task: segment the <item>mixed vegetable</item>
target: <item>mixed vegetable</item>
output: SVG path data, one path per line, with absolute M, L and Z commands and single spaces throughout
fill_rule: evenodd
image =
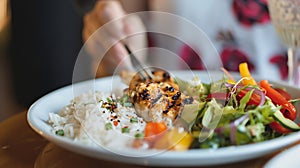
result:
M 138 137 L 135 143 L 147 142 L 150 146 L 150 148 L 165 149 L 167 148 L 175 150 L 186 150 L 192 148 L 217 148 L 234 145 L 240 145 L 254 143 L 264 141 L 285 135 L 291 132 L 300 130 L 300 128 L 295 121 L 297 114 L 295 106 L 293 105 L 296 101 L 291 100 L 291 96 L 282 88 L 274 88 L 267 80 L 255 81 L 249 72 L 246 62 L 239 65 L 240 71 L 241 79 L 236 81 L 228 75 L 221 80 L 217 82 L 209 84 L 205 84 L 199 81 L 195 84 L 179 79 L 174 79 L 183 93 L 195 97 L 198 101 L 191 104 L 187 104 L 183 107 L 179 117 L 177 119 L 181 126 L 177 126 L 174 122 L 175 127 L 168 129 L 164 122 L 147 122 L 143 137 Z

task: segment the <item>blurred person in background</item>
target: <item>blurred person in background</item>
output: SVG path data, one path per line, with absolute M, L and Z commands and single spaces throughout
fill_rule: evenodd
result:
M 181 0 L 129 0 L 109 1 L 101 0 L 95 2 L 93 9 L 84 16 L 83 38 L 85 41 L 99 28 L 109 22 L 136 11 L 142 11 L 146 10 L 167 12 L 178 15 L 189 20 L 205 32 L 216 48 L 225 69 L 232 71 L 238 71 L 238 65 L 242 62 L 247 62 L 251 72 L 263 78 L 277 80 L 287 80 L 287 63 L 286 48 L 283 47 L 279 40 L 271 23 L 266 0 L 225 0 L 221 1 L 217 0 L 204 1 L 192 0 L 185 1 Z M 205 68 L 203 62 L 197 54 L 202 52 L 200 48 L 196 53 L 190 46 L 170 37 L 153 33 L 150 33 L 144 38 L 148 38 L 148 46 L 152 46 L 161 47 L 176 53 L 193 69 L 197 69 L 201 70 Z M 120 39 L 121 35 L 131 34 L 127 30 L 139 32 L 143 28 L 138 20 L 129 20 L 118 23 L 110 29 L 115 31 L 108 31 L 109 36 L 103 37 L 98 37 L 96 46 L 87 47 L 91 55 L 97 57 L 97 45 L 101 45 L 107 38 L 116 39 Z M 102 75 L 111 74 L 121 58 L 127 56 L 126 51 L 122 45 L 116 43 L 102 60 L 103 66 L 97 74 Z M 162 55 L 159 59 L 153 60 L 155 64 L 165 67 L 174 67 L 178 66 L 173 60 Z M 177 25 L 167 25 L 166 21 L 155 18 L 148 23 L 143 23 L 147 26 L 164 25 L 170 29 L 179 29 Z M 135 49 L 141 49 L 146 46 L 140 45 L 142 41 L 132 40 L 127 42 Z M 189 35 L 185 28 L 181 26 L 179 31 L 184 34 Z
M 213 43 L 219 53 L 224 66 L 228 71 L 237 71 L 239 62 L 247 62 L 252 72 L 268 79 L 283 80 L 287 79 L 286 50 L 279 41 L 270 20 L 266 0 L 214 0 L 206 1 L 190 0 L 186 1 L 180 0 L 96 0 L 81 0 L 53 1 L 49 0 L 41 1 L 34 0 L 30 2 L 11 0 L 12 18 L 11 59 L 13 86 L 18 102 L 25 107 L 29 107 L 32 103 L 45 94 L 58 88 L 72 83 L 74 65 L 83 44 L 98 28 L 114 19 L 124 16 L 129 13 L 152 10 L 172 13 L 189 20 L 204 31 Z M 147 33 L 127 41 L 134 51 L 148 46 L 164 48 L 177 54 L 193 69 L 205 69 L 204 65 L 194 50 L 188 45 L 175 38 L 155 33 Z M 170 29 L 179 27 L 175 25 L 167 25 L 161 20 L 154 18 L 149 23 L 143 22 L 136 17 L 115 25 L 117 26 L 107 33 L 106 39 L 99 38 L 98 42 L 112 38 L 116 39 L 120 35 L 126 35 L 127 31 L 140 31 L 150 25 L 164 25 Z M 100 64 L 101 70 L 97 72 L 99 77 L 112 74 L 119 61 L 128 55 L 122 45 L 114 45 Z M 176 61 L 165 56 L 153 59 L 149 55 L 147 59 L 162 67 L 171 68 L 178 66 Z M 90 46 L 87 52 L 90 56 L 86 64 L 92 66 L 97 53 L 97 47 Z M 184 28 L 180 27 L 182 34 L 190 35 Z M 203 52 L 199 49 L 198 53 Z
M 36 100 L 51 91 L 72 83 L 72 78 L 73 68 L 79 51 L 82 45 L 81 35 L 82 27 L 82 14 L 76 4 L 73 0 L 66 0 L 62 1 L 58 0 L 45 0 L 41 1 L 37 0 L 29 1 L 25 1 L 11 0 L 11 12 L 12 14 L 11 29 L 12 34 L 10 48 L 10 57 L 13 87 L 14 94 L 16 95 L 17 102 L 24 107 L 28 108 Z
M 10 1 L 11 15 L 11 39 L 9 44 L 8 61 L 10 65 L 9 69 L 11 82 L 11 92 L 15 97 L 17 104 L 26 109 L 39 98 L 52 91 L 61 87 L 72 84 L 73 73 L 75 62 L 83 44 L 82 37 L 83 15 L 92 9 L 95 1 L 75 0 L 68 0 L 64 1 L 56 0 L 45 0 L 41 1 L 35 0 L 29 2 L 13 0 Z M 89 73 L 87 68 L 87 72 L 83 72 L 82 81 L 89 78 L 84 76 Z M 87 67 L 91 64 L 88 58 L 85 63 Z M 0 95 L 5 100 L 8 98 Z

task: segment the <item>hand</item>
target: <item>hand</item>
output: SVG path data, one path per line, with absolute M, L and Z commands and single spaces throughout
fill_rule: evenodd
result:
M 126 43 L 130 47 L 133 52 L 137 50 L 145 48 L 147 45 L 146 37 L 145 28 L 140 18 L 133 14 L 127 15 L 126 14 L 119 1 L 97 1 L 94 7 L 90 12 L 86 14 L 84 18 L 83 39 L 86 43 L 85 45 L 87 50 L 89 54 L 93 56 L 94 60 L 97 60 L 100 55 L 108 51 L 105 55 L 101 61 L 100 65 L 98 61 L 94 61 L 95 66 L 94 64 L 93 68 L 100 66 L 97 72 L 97 76 L 101 76 L 108 75 L 112 74 L 115 69 L 120 63 L 128 54 L 120 40 Z M 141 58 L 144 56 L 138 56 L 138 60 L 139 58 L 142 63 L 145 58 Z M 128 61 L 124 61 L 128 63 L 123 63 L 122 66 L 129 66 Z M 129 68 L 127 67 L 121 67 L 124 68 Z

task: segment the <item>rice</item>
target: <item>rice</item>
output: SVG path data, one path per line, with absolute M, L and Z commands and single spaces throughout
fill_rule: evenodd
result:
M 131 147 L 136 135 L 138 134 L 142 134 L 146 124 L 144 120 L 137 116 L 133 107 L 125 107 L 120 104 L 122 103 L 116 102 L 117 98 L 109 93 L 105 93 L 96 91 L 83 94 L 71 100 L 70 104 L 65 107 L 58 113 L 49 113 L 49 122 L 53 128 L 52 132 L 57 134 L 57 132 L 62 130 L 64 134 L 63 136 L 67 137 L 75 141 L 89 145 L 95 146 L 99 145 L 106 148 L 126 148 Z

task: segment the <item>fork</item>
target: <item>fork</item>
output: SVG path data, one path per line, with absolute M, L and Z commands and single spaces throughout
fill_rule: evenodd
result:
M 127 44 L 123 43 L 123 44 L 129 55 L 131 60 L 131 62 L 134 67 L 138 73 L 142 80 L 146 81 L 147 79 L 151 80 L 152 78 L 152 74 L 151 76 L 143 66 L 132 52 L 128 46 Z M 175 122 L 173 124 L 179 127 L 181 127 L 186 131 L 190 130 L 189 129 L 189 125 L 181 118 L 177 118 Z
M 125 44 L 123 44 L 129 55 L 131 60 L 131 62 L 137 72 L 142 79 L 142 80 L 147 81 L 145 80 L 150 80 L 152 79 L 152 75 L 148 73 L 146 69 L 144 67 L 139 61 L 128 46 L 128 45 L 124 43 Z

